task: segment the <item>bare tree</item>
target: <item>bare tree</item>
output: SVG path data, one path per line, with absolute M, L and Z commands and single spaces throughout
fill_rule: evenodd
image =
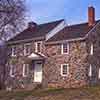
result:
M 0 0 L 0 39 L 2 37 L 6 39 L 13 33 L 16 33 L 16 30 L 18 32 L 21 28 L 22 25 L 23 27 L 24 15 L 25 10 L 24 1 L 22 0 Z
M 7 63 L 7 60 L 9 56 L 8 55 L 7 47 L 5 42 L 12 34 L 16 34 L 15 33 L 20 31 L 21 27 L 23 27 L 24 19 L 24 14 L 25 10 L 24 1 L 20 0 L 0 0 L 0 89 L 5 88 L 6 72 L 7 68 L 5 64 Z M 4 41 L 1 40 L 4 39 Z

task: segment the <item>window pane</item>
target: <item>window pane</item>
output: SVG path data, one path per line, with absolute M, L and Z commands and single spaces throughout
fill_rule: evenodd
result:
M 64 45 L 63 43 L 63 47 L 62 50 L 63 48 L 63 53 L 68 53 L 68 44 L 66 42 Z
M 28 44 L 26 44 L 24 50 L 25 48 L 25 55 L 30 54 L 31 48 L 30 50 L 30 45 Z
M 25 75 L 28 75 L 29 70 L 27 69 L 29 69 L 29 65 L 27 64 L 26 63 L 25 71 Z
M 16 66 L 12 65 L 10 67 L 10 76 L 13 77 L 14 77 L 15 73 L 15 67 Z
M 36 42 L 35 45 L 35 52 L 41 52 L 41 44 L 43 43 L 39 42 Z
M 12 55 L 16 55 L 16 47 L 14 47 L 16 46 L 12 47 Z
M 67 65 L 63 65 L 63 73 L 64 75 L 67 74 Z
M 37 43 L 37 51 L 40 52 L 41 50 L 41 43 Z

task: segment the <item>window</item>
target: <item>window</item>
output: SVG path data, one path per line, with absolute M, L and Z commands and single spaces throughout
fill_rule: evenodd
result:
M 67 64 L 62 64 L 61 67 L 61 75 L 63 76 L 67 76 L 69 73 L 69 65 Z
M 11 48 L 11 52 L 12 54 L 10 55 L 15 56 L 16 56 L 16 46 L 14 46 Z
M 93 76 L 92 75 L 92 65 L 90 63 L 89 70 L 89 77 Z
M 35 45 L 35 52 L 39 52 L 40 54 L 41 50 L 41 46 L 42 42 L 36 42 Z
M 31 48 L 30 44 L 25 44 L 24 47 L 24 55 L 29 55 L 31 52 Z
M 90 54 L 93 55 L 93 44 L 91 42 Z
M 23 64 L 23 77 L 26 77 L 28 75 L 29 71 L 29 64 Z
M 100 78 L 100 67 L 99 69 L 98 72 L 99 70 L 98 75 L 99 80 Z
M 10 65 L 10 76 L 13 77 L 15 76 L 15 66 L 14 65 Z
M 64 54 L 68 54 L 69 52 L 69 44 L 67 43 L 63 43 L 61 46 L 61 53 Z

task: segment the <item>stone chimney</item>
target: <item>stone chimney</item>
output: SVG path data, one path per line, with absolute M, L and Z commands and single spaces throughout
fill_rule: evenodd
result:
M 91 6 L 89 7 L 88 8 L 88 24 L 89 26 L 93 26 L 95 23 L 95 8 Z

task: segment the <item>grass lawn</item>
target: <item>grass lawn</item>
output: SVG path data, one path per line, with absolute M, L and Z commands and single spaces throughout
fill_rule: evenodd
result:
M 51 89 L 47 89 L 43 90 L 44 89 L 29 91 L 15 91 L 17 92 L 13 91 L 13 92 L 0 91 L 0 100 L 100 100 L 100 86 L 96 86 L 92 87 L 87 87 L 75 89 L 53 89 L 55 88 Z

